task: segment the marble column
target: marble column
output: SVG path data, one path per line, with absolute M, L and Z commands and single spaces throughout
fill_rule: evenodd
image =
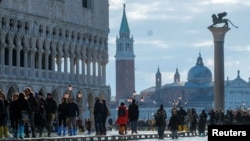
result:
M 223 110 L 224 110 L 224 79 L 225 81 L 224 76 L 224 40 L 226 32 L 230 30 L 230 28 L 224 27 L 208 27 L 208 29 L 212 32 L 214 40 L 214 109 L 216 110 L 220 108 Z

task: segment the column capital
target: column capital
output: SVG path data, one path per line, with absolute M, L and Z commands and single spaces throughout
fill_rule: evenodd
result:
M 212 32 L 214 40 L 215 41 L 224 41 L 224 39 L 226 32 L 230 30 L 230 28 L 226 27 L 208 27 L 208 29 Z

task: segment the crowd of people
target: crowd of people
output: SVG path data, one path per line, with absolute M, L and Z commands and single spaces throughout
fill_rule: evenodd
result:
M 177 132 L 179 131 L 198 132 L 199 137 L 203 137 L 206 135 L 205 132 L 207 128 L 207 125 L 230 125 L 235 124 L 239 125 L 250 124 L 250 115 L 247 111 L 242 109 L 234 110 L 227 110 L 225 114 L 221 108 L 216 110 L 212 109 L 207 112 L 203 110 L 199 113 L 197 113 L 195 108 L 186 108 L 186 111 L 182 105 L 180 105 L 177 107 L 173 107 L 170 117 L 168 119 L 165 109 L 161 103 L 160 107 L 154 115 L 155 119 L 147 121 L 144 125 L 148 126 L 152 129 L 151 127 L 156 127 L 159 139 L 164 139 L 164 132 L 166 129 L 172 132 L 171 136 L 173 140 L 178 138 Z M 138 122 L 140 125 L 139 114 L 139 108 L 134 99 L 133 102 L 127 107 L 122 101 L 118 109 L 118 117 L 115 124 L 118 126 L 118 133 L 121 135 L 127 134 L 127 126 L 129 126 L 131 130 L 131 134 L 138 134 L 137 130 Z M 126 109 L 126 112 L 120 112 L 120 109 Z
M 14 93 L 11 98 L 11 100 L 7 100 L 5 93 L 2 91 L 0 91 L 0 138 L 8 138 L 12 137 L 18 139 L 41 137 L 45 128 L 47 131 L 47 137 L 50 137 L 52 132 L 54 120 L 58 120 L 57 132 L 57 136 L 66 135 L 66 129 L 68 134 L 68 135 L 72 136 L 77 134 L 76 120 L 79 116 L 79 111 L 77 103 L 74 102 L 72 97 L 67 98 L 63 97 L 61 103 L 57 104 L 57 103 L 52 96 L 51 93 L 47 93 L 45 100 L 42 93 L 35 94 L 30 87 L 26 87 L 23 92 L 18 93 Z M 13 135 L 10 134 L 10 129 L 13 131 Z M 10 126 L 9 128 L 8 124 L 9 119 L 10 121 Z
M 63 97 L 60 103 L 57 103 L 52 97 L 51 93 L 47 93 L 45 100 L 42 93 L 35 94 L 28 86 L 23 92 L 12 94 L 11 100 L 7 100 L 5 93 L 1 89 L 0 94 L 0 138 L 10 138 L 9 127 L 13 132 L 13 137 L 22 139 L 27 138 L 42 137 L 45 128 L 47 132 L 47 137 L 51 136 L 54 121 L 57 120 L 57 136 L 65 136 L 67 135 L 72 136 L 77 135 L 77 120 L 79 117 L 79 109 L 77 104 L 72 97 Z M 199 136 L 205 136 L 205 132 L 207 125 L 221 125 L 225 124 L 227 125 L 234 124 L 241 125 L 250 124 L 250 114 L 246 111 L 241 109 L 237 110 L 227 110 L 225 114 L 222 109 L 215 110 L 211 109 L 207 114 L 205 110 L 203 110 L 198 114 L 194 108 L 188 108 L 184 109 L 181 105 L 177 108 L 173 107 L 170 117 L 168 117 L 162 103 L 154 115 L 155 119 L 148 121 L 149 123 L 144 125 L 152 127 L 156 127 L 159 139 L 164 139 L 164 131 L 167 129 L 171 131 L 172 139 L 177 139 L 178 137 L 177 131 L 185 131 L 194 132 L 198 131 Z M 138 134 L 138 124 L 142 124 L 139 120 L 140 116 L 139 107 L 135 99 L 130 103 L 127 107 L 124 102 L 121 102 L 117 110 L 117 118 L 114 123 L 114 124 L 118 126 L 118 134 L 123 135 L 128 134 L 128 130 L 132 134 Z M 93 116 L 94 128 L 96 135 L 107 135 L 107 119 L 110 114 L 110 112 L 105 100 L 98 97 L 95 98 Z M 85 127 L 88 134 L 91 134 L 92 129 L 91 123 L 91 119 L 85 119 Z M 111 118 L 108 121 L 108 129 L 112 130 L 113 122 Z M 7 125 L 10 120 L 10 127 Z

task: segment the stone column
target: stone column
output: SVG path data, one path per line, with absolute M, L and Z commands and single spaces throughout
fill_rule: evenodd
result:
M 216 109 L 216 110 L 220 108 L 223 110 L 224 110 L 224 39 L 226 32 L 230 30 L 230 28 L 222 27 L 208 27 L 208 29 L 212 32 L 214 40 L 214 109 Z

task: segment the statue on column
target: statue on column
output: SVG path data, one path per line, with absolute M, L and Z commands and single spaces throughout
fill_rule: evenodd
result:
M 216 15 L 217 14 L 212 14 L 211 18 L 212 17 L 213 24 L 208 27 L 215 27 L 217 24 L 224 23 L 224 26 L 222 26 L 228 28 L 228 23 L 229 23 L 236 28 L 239 28 L 233 24 L 229 19 L 224 18 L 227 14 L 227 12 L 221 12 L 223 13 L 219 13 Z

